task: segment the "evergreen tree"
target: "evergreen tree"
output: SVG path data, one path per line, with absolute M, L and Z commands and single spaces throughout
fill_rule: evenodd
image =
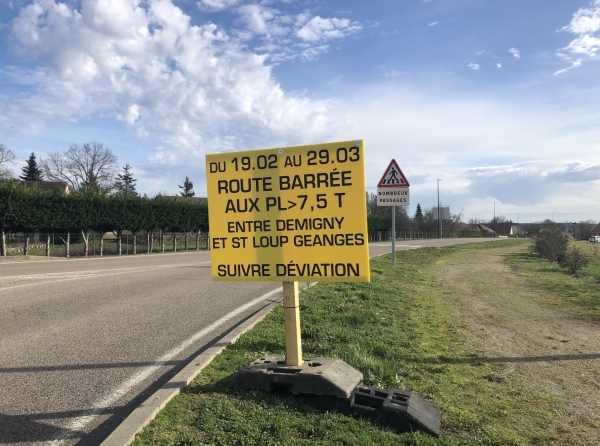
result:
M 182 187 L 182 185 L 178 185 L 178 187 L 183 190 L 180 193 L 181 196 L 188 197 L 192 197 L 196 194 L 193 190 L 193 182 L 191 182 L 187 176 Z
M 420 203 L 418 203 L 417 206 L 416 211 L 414 216 L 414 220 L 417 222 L 422 222 L 423 220 L 423 215 Z
M 18 176 L 20 179 L 26 181 L 41 181 L 43 178 L 43 174 L 42 169 L 38 166 L 34 152 L 32 152 L 28 160 L 26 166 L 22 168 L 23 175 Z
M 115 185 L 115 189 L 117 190 L 117 193 L 138 195 L 135 184 L 138 180 L 134 179 L 130 171 L 131 167 L 128 163 L 123 167 L 123 174 L 117 174 Z

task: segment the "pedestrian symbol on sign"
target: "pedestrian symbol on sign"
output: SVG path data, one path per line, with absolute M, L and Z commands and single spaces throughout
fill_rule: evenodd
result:
M 394 160 L 392 160 L 385 173 L 379 182 L 378 187 L 409 187 L 409 184 L 404 175 Z

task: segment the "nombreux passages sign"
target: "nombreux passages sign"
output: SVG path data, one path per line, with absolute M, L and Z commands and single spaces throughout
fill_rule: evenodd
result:
M 370 281 L 367 230 L 363 139 L 341 142 L 282 148 L 211 154 L 206 157 L 212 275 L 214 281 Z
M 377 206 L 408 206 L 410 201 L 409 199 L 410 185 L 407 179 L 394 159 L 393 158 L 377 186 Z

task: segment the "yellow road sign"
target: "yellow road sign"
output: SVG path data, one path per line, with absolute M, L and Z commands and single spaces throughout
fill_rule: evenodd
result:
M 206 155 L 206 161 L 212 276 L 215 281 L 370 281 L 366 213 L 364 158 L 364 140 L 353 140 L 341 142 L 280 148 L 212 154 Z

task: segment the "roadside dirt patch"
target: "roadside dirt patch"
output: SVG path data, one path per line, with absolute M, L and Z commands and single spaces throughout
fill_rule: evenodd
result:
M 511 252 L 524 252 L 522 247 L 480 251 L 466 250 L 438 263 L 437 276 L 449 292 L 459 297 L 451 303 L 444 301 L 444 305 L 452 305 L 451 313 L 465 343 L 465 349 L 479 353 L 479 361 L 506 365 L 496 379 L 509 383 L 520 392 L 533 391 L 548 396 L 554 404 L 552 412 L 545 415 L 549 418 L 548 430 L 561 440 L 555 444 L 600 445 L 600 324 L 560 312 L 548 304 L 549 299 L 561 299 L 561 297 L 534 284 L 526 278 L 515 273 L 504 261 Z

